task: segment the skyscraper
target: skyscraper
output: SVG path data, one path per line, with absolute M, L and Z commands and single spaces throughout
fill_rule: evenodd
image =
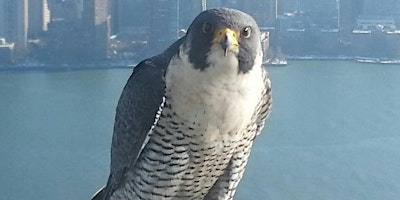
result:
M 6 37 L 5 31 L 6 33 L 6 29 L 5 25 L 7 20 L 6 19 L 6 0 L 0 0 L 0 37 Z
M 288 13 L 293 13 L 299 11 L 299 8 L 300 0 L 278 0 L 278 10 L 279 14 Z
M 382 16 L 396 16 L 400 15 L 400 1 L 396 0 L 364 0 L 363 9 L 364 16 L 365 15 Z
M 391 18 L 395 21 L 397 26 L 400 27 L 400 1 L 396 0 L 364 0 L 362 14 L 365 17 L 384 18 L 387 17 Z
M 276 24 L 275 23 L 277 12 L 276 6 L 277 2 L 276 0 L 259 0 L 253 1 L 255 0 L 251 1 L 243 1 L 243 8 L 242 10 L 248 13 L 254 17 L 260 27 L 272 27 Z
M 253 0 L 249 1 L 231 0 L 208 0 L 210 1 L 205 1 L 207 9 L 218 7 L 225 7 L 237 9 L 246 12 L 254 17 L 260 27 L 270 27 L 274 26 L 277 12 L 276 6 L 277 0 Z
M 149 42 L 149 46 L 152 54 L 156 52 L 160 52 L 162 50 L 166 48 L 171 44 L 177 39 L 178 23 L 179 22 L 178 17 L 178 0 L 152 0 L 150 7 L 150 27 L 149 36 L 150 34 Z
M 29 21 L 28 36 L 36 38 L 37 37 L 44 31 L 47 31 L 47 26 L 50 21 L 50 11 L 48 5 L 47 0 L 29 0 Z
M 27 50 L 27 42 L 28 20 L 28 0 L 0 0 L 0 37 L 3 37 L 9 42 L 15 43 L 16 56 L 19 57 L 24 56 Z
M 194 18 L 201 10 L 201 1 L 175 0 L 118 0 L 118 24 L 115 25 L 118 29 L 119 36 L 124 42 L 131 41 L 132 48 L 145 47 L 147 51 L 142 48 L 138 49 L 134 54 L 141 54 L 141 56 L 150 56 L 166 48 L 179 37 L 183 35 L 182 29 L 187 29 Z
M 150 9 L 151 1 L 147 0 L 120 0 L 118 5 L 119 9 L 118 22 L 119 31 L 122 33 L 128 33 L 134 36 L 136 40 L 147 40 L 147 36 L 149 32 L 149 28 L 151 16 Z M 135 10 L 135 12 L 132 11 Z
M 318 27 L 316 28 L 329 29 L 337 29 L 339 24 L 338 18 L 339 16 L 339 0 L 326 0 L 322 1 L 318 0 L 299 0 L 299 8 L 300 10 L 305 12 L 306 16 L 308 16 L 312 25 Z
M 94 57 L 99 59 L 103 59 L 107 57 L 108 53 L 109 38 L 110 36 L 111 28 L 110 24 L 111 16 L 110 12 L 111 12 L 110 6 L 111 4 L 110 0 L 84 0 L 83 3 L 83 23 L 86 28 L 87 34 L 86 32 L 86 37 L 89 47 L 93 47 L 94 53 Z
M 340 8 L 339 6 L 340 12 L 340 19 L 339 19 L 341 35 L 341 39 L 345 38 L 346 41 L 351 34 L 352 32 L 356 27 L 357 25 L 357 19 L 358 17 L 362 12 L 364 6 L 363 5 L 364 0 L 347 0 L 345 1 L 340 1 Z

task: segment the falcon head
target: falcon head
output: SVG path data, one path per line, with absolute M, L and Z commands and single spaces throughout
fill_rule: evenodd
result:
M 181 48 L 188 56 L 189 61 L 195 69 L 204 70 L 210 67 L 220 67 L 227 66 L 237 68 L 237 73 L 246 73 L 250 71 L 256 63 L 256 59 L 262 58 L 261 37 L 259 27 L 253 18 L 249 15 L 243 12 L 237 10 L 225 8 L 218 8 L 207 10 L 199 14 L 194 20 L 190 26 L 186 35 L 186 39 Z

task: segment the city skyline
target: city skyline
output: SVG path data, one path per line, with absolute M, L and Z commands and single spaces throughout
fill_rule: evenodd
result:
M 384 41 L 393 39 L 393 44 L 397 44 L 400 36 L 396 32 L 400 24 L 400 2 L 393 0 L 351 0 L 347 1 L 331 0 L 259 0 L 253 1 L 221 0 L 209 1 L 201 0 L 195 1 L 173 0 L 73 0 L 0 0 L 0 37 L 5 44 L 16 44 L 9 47 L 3 46 L 0 53 L 10 51 L 13 59 L 32 57 L 45 60 L 57 56 L 79 61 L 86 60 L 102 60 L 112 57 L 142 57 L 149 56 L 165 48 L 178 38 L 182 36 L 192 20 L 201 10 L 216 7 L 229 7 L 241 10 L 248 13 L 254 17 L 263 31 L 270 31 L 270 37 L 271 49 L 278 48 L 288 55 L 315 54 L 339 55 L 341 50 L 344 54 L 355 50 L 362 56 L 369 56 L 365 49 L 370 48 L 360 41 L 367 41 L 379 44 L 376 39 Z M 329 51 L 302 41 L 308 42 L 311 40 L 319 40 L 335 50 Z M 382 35 L 374 36 L 376 31 L 386 33 Z M 397 55 L 400 50 L 393 49 L 397 53 L 389 56 Z M 351 47 L 345 46 L 352 43 Z

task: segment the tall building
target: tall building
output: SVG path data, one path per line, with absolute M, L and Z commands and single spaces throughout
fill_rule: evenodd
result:
M 344 1 L 340 2 L 339 11 L 339 23 L 341 35 L 341 38 L 339 39 L 347 39 L 348 35 L 350 35 L 355 26 L 354 21 L 355 23 L 355 18 L 353 18 L 353 14 L 352 9 L 353 6 L 351 1 L 347 0 L 349 1 Z
M 254 17 L 260 27 L 271 27 L 275 25 L 275 21 L 277 13 L 276 5 L 278 0 L 254 0 L 250 1 L 232 0 L 209 0 L 204 2 L 207 9 L 219 7 L 225 7 L 237 9 L 246 12 Z
M 341 35 L 341 39 L 345 38 L 346 39 L 350 36 L 352 32 L 357 26 L 357 18 L 361 15 L 364 5 L 363 7 L 364 0 L 348 0 L 344 1 L 340 1 L 339 12 L 339 19 Z
M 206 1 L 196 1 L 199 2 L 203 2 L 206 9 L 209 9 L 219 7 L 226 7 L 240 10 L 246 12 L 255 18 L 260 27 L 269 27 L 274 26 L 277 12 L 276 6 L 277 0 L 253 0 L 249 1 L 235 0 L 210 0 Z
M 275 26 L 275 22 L 277 17 L 277 10 L 276 5 L 277 7 L 277 1 L 275 0 L 258 0 L 254 1 L 243 1 L 243 8 L 242 10 L 248 13 L 254 17 L 260 27 L 271 27 Z
M 179 27 L 177 28 L 182 29 L 187 29 L 196 16 L 202 11 L 202 8 L 201 1 L 195 1 L 179 0 Z M 217 0 L 213 0 L 215 1 Z
M 74 3 L 77 10 L 77 15 L 78 19 L 82 19 L 83 9 L 84 9 L 83 6 L 84 3 L 82 2 L 85 0 L 74 0 Z
M 48 6 L 51 12 L 51 21 L 61 21 L 59 20 L 68 21 L 75 21 L 79 19 L 80 19 L 82 11 L 82 5 L 81 7 L 77 1 L 78 0 L 67 0 L 69 1 L 63 0 L 48 0 Z
M 217 7 L 221 7 L 221 0 L 210 0 L 212 1 L 208 0 L 209 1 L 205 0 L 202 0 L 203 5 L 201 6 L 204 7 L 206 9 L 208 9 Z
M 310 20 L 310 24 L 318 28 L 327 29 L 337 29 L 339 25 L 339 0 L 326 0 L 322 1 L 318 0 L 299 0 L 299 4 L 298 6 L 300 10 L 304 12 L 306 16 L 308 16 Z
M 160 25 L 167 21 L 175 21 L 170 25 L 173 27 L 166 27 L 168 31 L 168 36 L 172 35 L 175 39 L 180 29 L 186 29 L 201 10 L 201 1 L 173 0 L 118 0 L 118 16 L 119 18 L 117 27 L 118 27 L 120 33 L 128 33 L 134 36 L 136 40 L 147 40 L 151 32 L 159 28 L 151 26 L 156 25 Z
M 278 6 L 278 12 L 279 14 L 288 13 L 294 13 L 299 11 L 301 9 L 299 8 L 300 2 L 302 0 L 277 0 Z
M 110 6 L 111 20 L 110 19 L 111 26 L 111 35 L 114 35 L 118 33 L 119 31 L 119 25 L 118 21 L 119 21 L 120 10 L 119 3 L 120 5 L 120 0 L 111 0 L 110 2 Z
M 152 0 L 150 4 L 150 23 L 149 40 L 149 45 L 151 53 L 159 52 L 166 48 L 171 44 L 178 38 L 179 24 L 179 19 L 178 21 L 179 13 L 179 6 L 177 0 Z
M 151 12 L 150 23 L 150 36 L 149 40 L 155 45 L 149 44 L 150 49 L 154 49 L 157 51 L 165 49 L 181 36 L 182 36 L 181 30 L 186 30 L 194 19 L 202 10 L 202 1 L 172 0 L 152 0 L 150 7 Z
M 400 1 L 396 0 L 364 0 L 363 9 L 364 16 L 365 15 L 382 16 L 396 16 L 400 15 Z
M 232 8 L 234 9 L 243 10 L 243 6 L 246 2 L 242 0 L 221 0 L 220 3 L 221 1 L 221 6 L 224 7 Z
M 111 23 L 110 25 L 111 17 L 111 8 L 110 10 L 111 0 L 84 0 L 83 3 L 83 25 L 86 29 L 86 38 L 89 46 L 89 48 L 93 47 L 94 55 L 95 59 L 103 59 L 107 57 L 108 53 L 109 40 L 111 31 Z
M 118 25 L 120 33 L 128 33 L 134 36 L 136 40 L 147 40 L 146 36 L 148 35 L 150 29 L 149 28 L 151 16 L 150 9 L 151 1 L 147 0 L 119 0 L 118 8 Z M 156 15 L 155 18 L 160 15 Z
M 28 0 L 0 0 L 0 36 L 6 39 L 7 41 L 15 44 L 16 56 L 20 57 L 24 56 L 27 50 L 27 43 L 28 21 Z
M 28 36 L 34 38 L 38 37 L 43 31 L 47 31 L 48 25 L 50 21 L 50 11 L 48 5 L 47 0 L 29 0 L 29 13 L 29 17 Z
M 123 48 L 133 50 L 137 56 L 142 57 L 151 56 L 158 52 L 162 51 L 174 42 L 178 38 L 182 36 L 192 21 L 201 10 L 201 1 L 173 0 L 118 0 L 113 9 L 117 11 L 112 15 L 118 17 L 117 23 L 112 26 L 119 30 L 114 33 L 118 35 L 117 38 L 125 44 Z
M 6 33 L 6 29 L 5 25 L 7 21 L 6 18 L 6 11 L 7 13 L 6 6 L 6 1 L 4 0 L 0 0 L 0 37 L 4 38 L 6 36 L 5 31 Z
M 396 0 L 364 0 L 362 7 L 362 13 L 359 18 L 375 18 L 380 19 L 378 18 L 384 19 L 393 18 L 391 19 L 395 20 L 397 26 L 400 27 L 400 1 Z

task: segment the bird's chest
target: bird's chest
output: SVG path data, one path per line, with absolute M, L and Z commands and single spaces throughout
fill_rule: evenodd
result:
M 176 195 L 199 197 L 212 187 L 218 177 L 222 175 L 236 151 L 241 151 L 238 147 L 247 146 L 243 144 L 245 137 L 252 138 L 249 134 L 255 134 L 246 130 L 252 125 L 251 120 L 254 110 L 246 104 L 250 99 L 245 98 L 240 94 L 236 92 L 222 90 L 218 92 L 214 89 L 197 87 L 193 87 L 191 91 L 187 90 L 178 95 L 175 90 L 167 92 L 165 103 L 160 118 L 154 128 L 149 142 L 145 148 L 142 157 L 143 161 L 140 167 L 144 169 L 148 168 L 160 174 L 158 175 L 170 181 L 165 182 L 158 180 L 157 183 L 170 189 L 178 191 Z M 150 160 L 156 162 L 150 168 L 143 160 Z M 204 92 L 199 90 L 204 88 Z
M 206 139 L 205 135 L 208 134 L 206 130 L 202 130 L 197 124 L 183 122 L 174 117 L 174 111 L 171 106 L 167 104 L 161 115 L 161 117 L 154 129 L 149 142 L 144 149 L 137 166 L 140 172 L 140 176 L 136 177 L 138 183 L 143 179 L 150 179 L 149 176 L 156 178 L 146 181 L 150 184 L 146 187 L 150 191 L 156 191 L 156 193 L 167 193 L 171 192 L 178 199 L 202 199 L 215 182 L 225 171 L 232 157 L 236 151 L 244 151 L 239 148 L 246 146 L 244 140 L 237 142 L 230 140 L 214 140 Z M 147 177 L 140 177 L 143 173 Z
M 182 123 L 187 124 L 192 128 L 187 130 L 191 135 L 195 135 L 206 141 L 220 140 L 221 141 L 234 141 L 239 140 L 241 136 L 238 134 L 243 132 L 253 121 L 253 117 L 257 104 L 260 99 L 259 93 L 253 90 L 253 88 L 247 88 L 242 86 L 230 85 L 226 83 L 218 83 L 214 84 L 192 85 L 180 85 L 170 89 L 167 93 L 166 105 L 169 106 L 169 112 L 177 118 Z

